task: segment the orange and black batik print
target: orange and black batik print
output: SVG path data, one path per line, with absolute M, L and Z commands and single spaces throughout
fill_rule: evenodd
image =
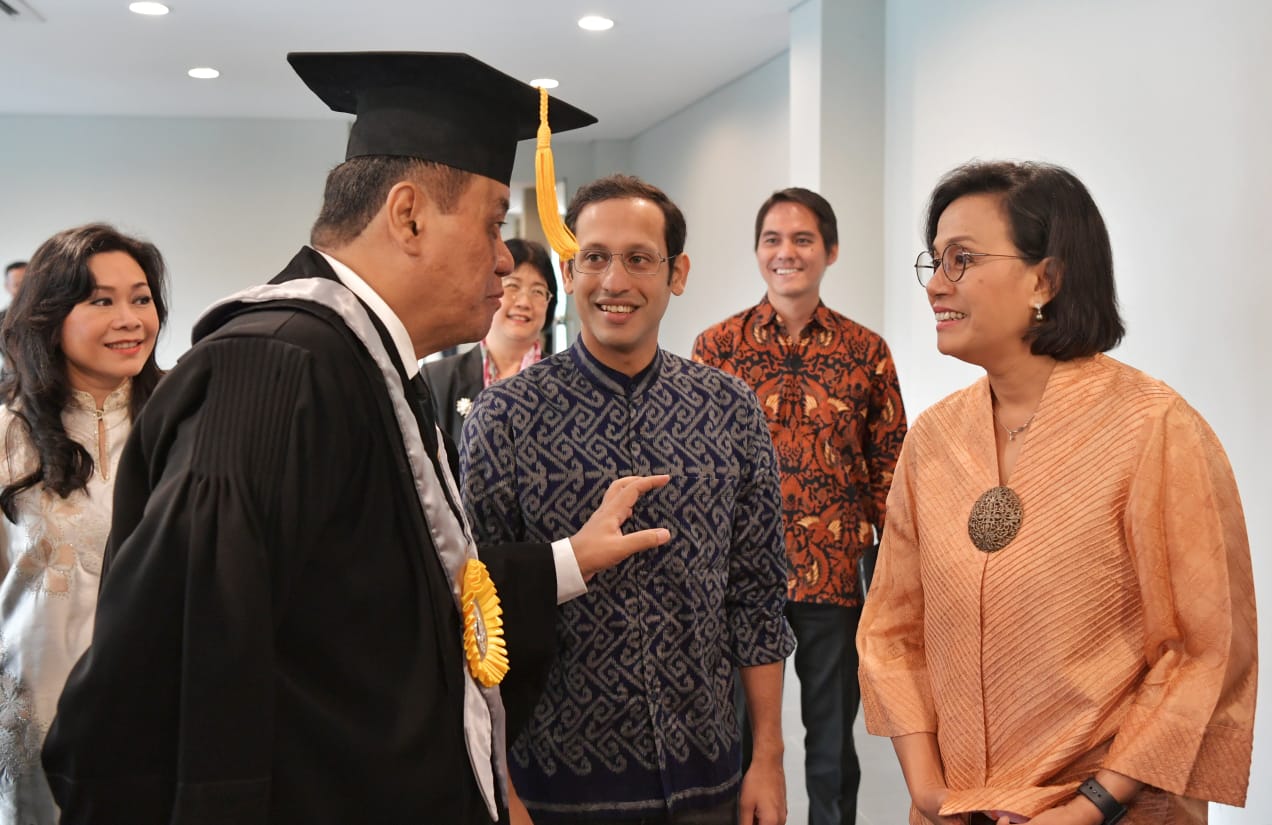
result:
M 857 566 L 863 550 L 875 543 L 883 528 L 887 493 L 907 427 L 895 367 L 884 339 L 820 303 L 798 340 L 790 340 L 768 299 L 704 331 L 694 344 L 693 359 L 740 377 L 754 389 L 766 414 L 779 462 L 788 562 L 788 598 L 794 601 L 852 606 L 859 602 Z

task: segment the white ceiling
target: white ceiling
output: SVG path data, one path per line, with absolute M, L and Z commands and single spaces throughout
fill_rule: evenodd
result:
M 596 115 L 601 122 L 577 135 L 580 139 L 629 138 L 788 48 L 788 10 L 797 0 L 382 0 L 171 0 L 168 16 L 145 17 L 128 12 L 128 0 L 4 0 L 25 14 L 15 22 L 0 13 L 0 113 L 310 118 L 334 117 L 292 72 L 284 57 L 288 51 L 321 50 L 465 51 L 522 80 L 546 76 L 562 81 L 554 94 Z M 585 14 L 603 14 L 617 21 L 614 29 L 599 34 L 578 29 L 575 21 Z M 185 76 L 193 66 L 212 66 L 222 73 L 217 80 L 199 81 Z

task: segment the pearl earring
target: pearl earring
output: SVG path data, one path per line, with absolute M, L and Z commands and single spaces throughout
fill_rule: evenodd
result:
M 1035 315 L 1034 317 L 1036 321 L 1043 321 L 1044 319 L 1042 308 L 1042 304 L 1035 304 L 1034 307 L 1035 311 Z

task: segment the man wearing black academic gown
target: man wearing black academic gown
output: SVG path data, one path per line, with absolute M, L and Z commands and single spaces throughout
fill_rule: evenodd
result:
M 487 648 L 464 640 L 460 601 L 475 553 L 454 484 L 453 447 L 438 431 L 416 375 L 418 356 L 484 335 L 512 260 L 499 237 L 515 141 L 534 132 L 535 91 L 463 55 L 290 55 L 304 81 L 336 110 L 357 112 L 346 162 L 332 172 L 313 239 L 274 280 L 214 305 L 195 327 L 195 346 L 161 384 L 135 425 L 119 466 L 114 516 L 92 645 L 69 678 L 43 757 L 65 823 L 149 825 L 411 823 L 489 823 L 503 807 L 504 701 L 513 727 L 532 705 L 550 653 L 554 605 L 583 591 L 585 577 L 667 537 L 665 529 L 623 535 L 620 528 L 641 494 L 666 478 L 620 479 L 584 530 L 554 544 L 480 548 L 499 593 L 511 668 L 501 690 L 481 687 L 465 659 Z M 553 101 L 557 129 L 592 122 L 589 116 Z

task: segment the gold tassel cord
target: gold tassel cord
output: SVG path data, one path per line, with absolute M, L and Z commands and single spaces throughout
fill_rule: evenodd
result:
M 540 87 L 540 124 L 538 129 L 535 160 L 536 178 L 536 196 L 539 215 L 545 237 L 563 261 L 572 260 L 578 253 L 577 239 L 562 220 L 558 210 L 554 161 L 551 148 L 551 131 L 548 120 L 548 107 L 549 95 L 545 88 Z

